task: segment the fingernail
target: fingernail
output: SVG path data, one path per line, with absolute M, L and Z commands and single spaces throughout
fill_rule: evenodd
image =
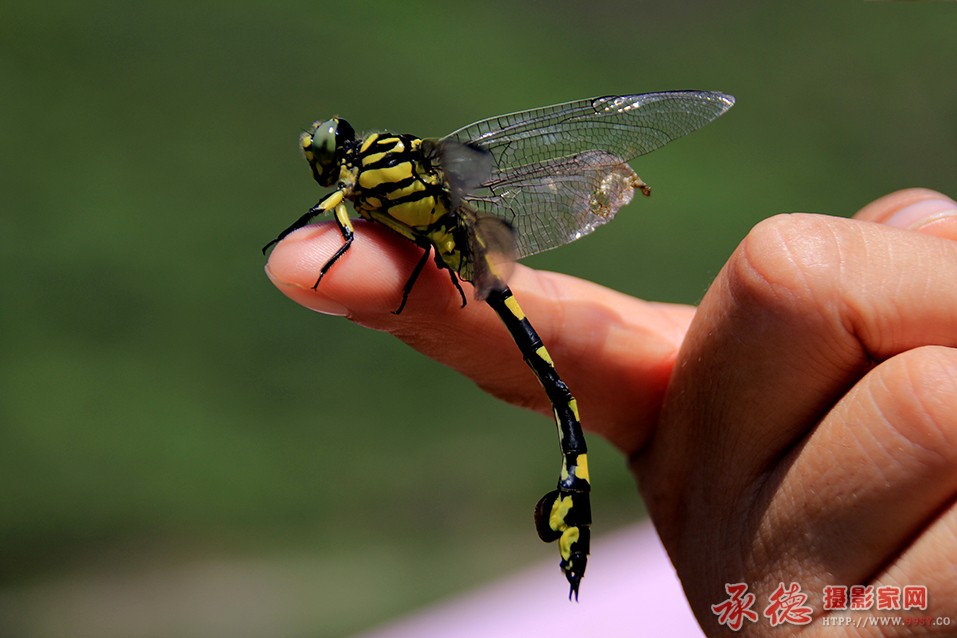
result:
M 349 315 L 349 311 L 342 305 L 327 299 L 311 295 L 303 299 L 296 299 L 308 308 L 322 314 L 332 316 L 344 317 Z
M 333 316 L 348 316 L 350 311 L 339 303 L 317 295 L 312 288 L 293 283 L 283 281 L 274 276 L 267 264 L 264 269 L 267 276 L 278 289 L 295 302 L 321 314 Z
M 913 230 L 916 230 L 943 219 L 957 217 L 957 203 L 950 199 L 942 197 L 920 201 L 903 208 L 896 212 L 885 221 L 886 225 Z

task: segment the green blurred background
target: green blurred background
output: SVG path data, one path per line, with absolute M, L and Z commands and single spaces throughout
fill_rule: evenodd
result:
M 584 277 L 648 299 L 694 303 L 752 224 L 779 211 L 811 211 L 845 215 L 894 188 L 921 185 L 956 194 L 955 3 L 813 2 L 402 2 L 191 2 L 10 2 L 0 7 L 0 170 L 3 295 L 0 312 L 0 636 L 334 636 L 347 634 L 534 561 L 557 558 L 534 538 L 528 509 L 554 476 L 558 462 L 550 421 L 487 398 L 474 385 L 389 338 L 293 305 L 267 283 L 259 247 L 321 196 L 296 146 L 298 131 L 315 119 L 341 113 L 360 130 L 383 129 L 438 136 L 482 117 L 588 96 L 682 88 L 715 89 L 735 94 L 738 105 L 717 123 L 634 164 L 656 196 L 632 204 L 609 229 L 527 263 Z M 642 508 L 622 459 L 610 446 L 593 441 L 594 517 L 605 531 L 638 519 Z M 457 405 L 453 428 L 423 394 L 418 379 Z M 485 462 L 493 452 L 508 472 L 490 471 Z

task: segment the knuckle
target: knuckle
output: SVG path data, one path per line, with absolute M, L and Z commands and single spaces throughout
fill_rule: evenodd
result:
M 845 220 L 806 214 L 781 214 L 764 220 L 755 226 L 741 243 L 730 260 L 727 269 L 728 283 L 735 298 L 744 303 L 752 303 L 763 306 L 801 308 L 809 301 L 819 301 L 830 293 L 835 285 L 835 274 L 841 267 L 841 235 L 835 231 L 835 226 Z
M 875 371 L 879 373 L 879 384 L 873 396 L 884 419 L 906 444 L 927 453 L 949 465 L 957 460 L 957 349 L 941 346 L 924 346 L 904 352 L 882 363 Z

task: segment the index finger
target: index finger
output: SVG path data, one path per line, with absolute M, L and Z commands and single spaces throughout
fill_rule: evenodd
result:
M 470 300 L 464 309 L 447 273 L 428 263 L 419 278 L 401 315 L 392 314 L 401 301 L 402 287 L 420 257 L 421 249 L 377 224 L 358 221 L 354 244 L 313 290 L 319 270 L 341 244 L 341 236 L 333 224 L 318 224 L 297 231 L 275 246 L 265 270 L 280 290 L 296 302 L 321 312 L 342 315 L 363 326 L 393 334 L 417 350 L 471 378 L 484 390 L 513 404 L 550 414 L 550 404 L 496 315 L 484 304 Z M 573 277 L 517 266 L 508 284 L 551 353 L 558 370 L 578 400 L 584 427 L 601 435 L 629 454 L 643 444 L 657 415 L 678 349 L 695 309 L 687 306 L 646 302 Z

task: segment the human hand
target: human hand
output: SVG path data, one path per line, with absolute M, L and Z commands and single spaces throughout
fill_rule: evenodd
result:
M 570 277 L 518 267 L 509 282 L 579 400 L 585 426 L 609 439 L 632 458 L 651 512 L 700 621 L 712 634 L 720 631 L 709 606 L 725 598 L 724 583 L 745 582 L 765 596 L 780 582 L 799 582 L 806 592 L 819 593 L 823 584 L 913 583 L 927 586 L 932 602 L 928 613 L 955 616 L 945 605 L 955 597 L 953 573 L 942 576 L 927 566 L 954 565 L 953 466 L 952 408 L 957 369 L 951 348 L 957 338 L 957 246 L 929 235 L 957 238 L 951 221 L 944 219 L 915 233 L 856 221 L 815 216 L 785 216 L 764 222 L 743 242 L 696 312 L 691 307 L 643 302 Z M 342 240 L 335 227 L 319 225 L 295 233 L 275 248 L 267 272 L 287 296 L 315 310 L 347 315 L 359 324 L 392 333 L 414 347 L 464 373 L 497 397 L 548 413 L 548 403 L 495 316 L 484 304 L 471 303 L 462 311 L 446 274 L 427 268 L 401 316 L 391 315 L 418 249 L 376 225 L 364 224 L 357 232 L 363 237 L 314 292 L 315 273 Z M 936 200 L 925 191 L 908 191 L 870 205 L 858 217 L 879 222 L 908 203 Z M 753 633 L 768 629 L 766 622 L 745 627 Z
M 798 626 L 771 627 L 770 619 L 759 617 L 779 584 L 798 584 L 815 616 L 823 611 L 822 594 L 826 586 L 926 587 L 930 602 L 918 616 L 957 619 L 957 342 L 957 242 L 957 205 L 932 192 L 912 189 L 883 198 L 863 209 L 854 220 L 810 215 L 777 216 L 758 225 L 737 249 L 702 301 L 685 338 L 651 444 L 633 454 L 633 466 L 653 518 L 700 623 L 711 635 L 723 633 L 712 607 L 729 597 L 724 585 L 745 582 L 757 597 L 758 622 L 743 624 L 747 635 L 797 633 Z M 953 626 L 838 628 L 816 619 L 809 630 L 835 635 L 951 634 Z M 887 225 L 911 226 L 934 219 L 914 232 Z M 856 621 L 866 612 L 835 611 Z M 914 616 L 891 610 L 887 615 Z

